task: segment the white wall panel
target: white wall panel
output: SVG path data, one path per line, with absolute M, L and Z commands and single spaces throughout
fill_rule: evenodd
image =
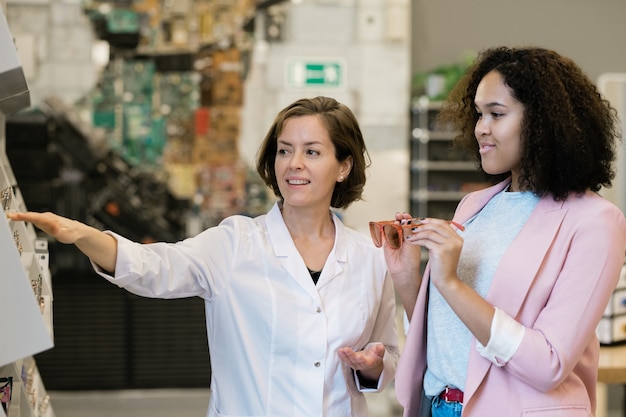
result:
M 604 73 L 598 79 L 598 86 L 605 96 L 617 110 L 621 121 L 621 128 L 622 132 L 626 132 L 626 73 Z M 622 211 L 626 213 L 626 140 L 623 139 L 619 144 L 616 166 L 616 176 L 613 183 L 613 187 L 602 190 L 602 194 L 608 199 L 614 202 Z

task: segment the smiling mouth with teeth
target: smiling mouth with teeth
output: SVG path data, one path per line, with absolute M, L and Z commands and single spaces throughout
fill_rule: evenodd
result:
M 302 180 L 288 180 L 288 183 L 292 185 L 302 185 L 310 183 L 308 182 L 310 181 Z

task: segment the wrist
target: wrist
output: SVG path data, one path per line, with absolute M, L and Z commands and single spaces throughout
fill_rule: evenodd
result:
M 413 290 L 419 288 L 421 281 L 421 274 L 417 271 L 409 271 L 411 272 L 390 273 L 395 289 L 400 291 L 409 290 Z
M 431 274 L 431 280 L 437 289 L 442 295 L 446 293 L 454 293 L 458 291 L 460 286 L 463 284 L 458 275 L 454 274 L 442 279 L 433 279 Z

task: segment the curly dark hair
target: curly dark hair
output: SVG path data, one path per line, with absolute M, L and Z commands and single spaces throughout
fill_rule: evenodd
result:
M 477 88 L 484 76 L 491 71 L 497 71 L 511 90 L 513 96 L 525 107 L 521 130 L 522 150 L 520 180 L 520 186 L 540 196 L 551 194 L 555 200 L 565 200 L 570 193 L 581 193 L 587 190 L 597 191 L 603 186 L 610 187 L 615 174 L 613 163 L 616 156 L 616 141 L 621 138 L 616 110 L 610 104 L 599 92 L 594 84 L 576 63 L 552 50 L 536 47 L 525 47 L 517 48 L 497 47 L 481 51 L 473 65 L 454 88 L 443 105 L 438 121 L 460 132 L 455 141 L 455 145 L 466 149 L 477 159 L 481 172 L 479 147 L 473 131 L 478 119 L 474 101 Z M 495 183 L 508 177 L 510 173 L 490 175 L 483 172 L 488 179 Z
M 336 183 L 331 200 L 331 208 L 346 208 L 353 202 L 361 199 L 366 179 L 366 169 L 370 166 L 371 162 L 357 119 L 351 110 L 345 105 L 332 98 L 320 96 L 313 98 L 306 98 L 300 99 L 289 105 L 278 113 L 265 138 L 257 154 L 257 171 L 266 184 L 271 188 L 276 196 L 282 199 L 275 174 L 275 162 L 277 150 L 277 139 L 280 135 L 285 123 L 289 118 L 313 115 L 319 116 L 328 131 L 329 136 L 335 148 L 336 159 L 341 162 L 352 156 L 352 169 L 344 181 Z

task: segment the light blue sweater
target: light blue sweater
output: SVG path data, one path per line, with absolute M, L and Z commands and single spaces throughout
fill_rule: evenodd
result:
M 496 195 L 478 214 L 466 223 L 464 232 L 459 231 L 464 240 L 458 268 L 459 277 L 483 297 L 487 294 L 495 271 L 503 255 L 523 226 L 540 199 L 530 192 L 509 192 L 505 190 Z M 473 336 L 431 282 L 429 286 L 427 358 L 427 369 L 424 380 L 425 395 L 432 396 L 437 395 L 448 385 L 464 390 L 469 354 L 472 344 Z

